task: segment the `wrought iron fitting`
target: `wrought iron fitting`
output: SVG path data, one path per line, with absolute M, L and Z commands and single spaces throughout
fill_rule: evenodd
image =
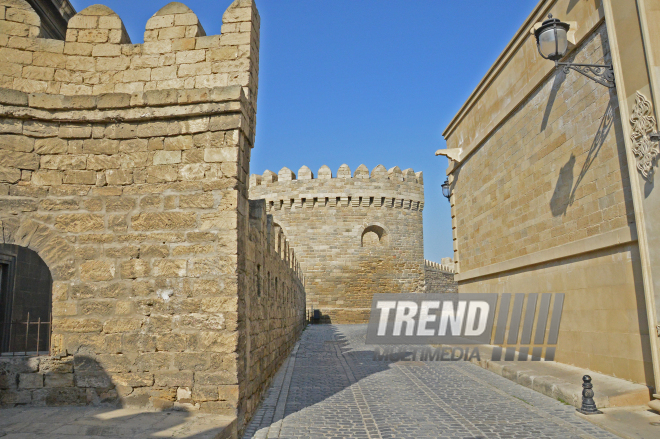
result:
M 574 63 L 558 62 L 557 64 L 557 68 L 561 67 L 564 73 L 568 74 L 571 69 L 595 81 L 596 82 L 609 88 L 615 88 L 615 82 L 614 73 L 612 65 L 579 64 Z

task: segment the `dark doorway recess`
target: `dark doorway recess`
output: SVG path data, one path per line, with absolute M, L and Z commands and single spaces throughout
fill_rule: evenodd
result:
M 27 248 L 9 244 L 0 244 L 0 350 L 3 355 L 29 355 L 48 354 L 50 341 L 51 323 L 52 279 L 49 268 L 37 253 Z

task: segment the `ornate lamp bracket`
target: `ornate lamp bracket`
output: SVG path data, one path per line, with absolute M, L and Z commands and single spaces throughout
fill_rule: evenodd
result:
M 576 71 L 600 84 L 613 89 L 615 86 L 614 73 L 612 65 L 581 64 L 562 62 L 557 62 L 556 65 L 557 68 L 561 67 L 565 74 L 568 74 L 571 69 Z
M 632 150 L 637 159 L 637 168 L 642 175 L 648 180 L 653 172 L 653 166 L 660 152 L 658 145 L 656 142 L 660 140 L 660 133 L 653 132 L 656 126 L 656 121 L 652 114 L 652 103 L 642 94 L 637 91 L 635 102 L 630 119 L 632 127 L 632 133 L 630 137 L 632 142 Z

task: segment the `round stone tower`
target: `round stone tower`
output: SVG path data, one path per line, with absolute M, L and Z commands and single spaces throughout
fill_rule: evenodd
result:
M 267 170 L 263 174 L 250 176 L 249 199 L 265 199 L 268 211 L 273 217 L 275 223 L 283 229 L 296 251 L 306 279 L 307 308 L 321 309 L 323 321 L 335 323 L 364 323 L 368 321 L 373 293 L 423 292 L 424 270 L 422 216 L 424 201 L 422 173 L 408 169 L 401 171 L 397 166 L 388 171 L 380 164 L 370 172 L 365 165 L 360 165 L 353 174 L 347 165 L 341 165 L 335 177 L 325 164 L 319 170 L 316 177 L 306 165 L 298 171 L 298 175 L 284 167 L 276 174 Z

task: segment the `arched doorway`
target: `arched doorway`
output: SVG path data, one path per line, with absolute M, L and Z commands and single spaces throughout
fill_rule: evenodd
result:
M 48 354 L 50 346 L 52 295 L 52 278 L 49 268 L 40 256 L 34 251 L 24 247 L 10 244 L 0 244 L 0 352 L 4 355 L 29 355 Z

